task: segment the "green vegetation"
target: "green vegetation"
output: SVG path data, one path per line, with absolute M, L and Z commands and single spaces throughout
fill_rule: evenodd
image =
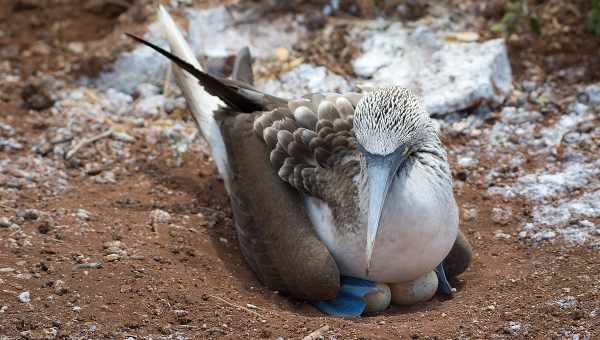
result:
M 511 0 L 507 5 L 506 12 L 500 21 L 495 24 L 491 27 L 491 30 L 497 32 L 503 32 L 507 34 L 511 34 L 518 31 L 524 22 L 527 22 L 531 30 L 537 34 L 541 34 L 541 29 L 539 19 L 534 13 L 530 11 L 527 0 Z
M 600 35 L 600 0 L 591 0 L 592 2 L 592 8 L 589 14 L 588 15 L 586 22 L 586 26 L 587 30 L 596 35 Z
M 542 31 L 539 18 L 535 14 L 529 7 L 528 0 L 510 0 L 507 5 L 505 14 L 500 21 L 491 26 L 491 30 L 497 32 L 503 32 L 507 34 L 511 34 L 517 32 L 527 23 L 530 29 L 537 34 L 541 34 Z M 592 7 L 587 16 L 585 24 L 587 30 L 595 35 L 600 35 L 600 0 L 591 0 Z

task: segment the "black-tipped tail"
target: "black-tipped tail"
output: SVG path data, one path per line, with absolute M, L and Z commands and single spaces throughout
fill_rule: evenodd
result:
M 134 35 L 126 33 L 126 35 L 139 42 L 153 49 L 167 58 L 179 67 L 194 76 L 208 93 L 219 98 L 231 108 L 243 112 L 249 113 L 264 110 L 263 106 L 242 95 L 236 90 L 227 85 L 220 80 L 198 69 L 189 63 L 183 60 L 171 53 L 156 45 Z

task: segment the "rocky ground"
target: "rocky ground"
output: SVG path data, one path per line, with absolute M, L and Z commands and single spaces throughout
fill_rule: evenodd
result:
M 336 2 L 310 1 L 292 11 L 284 5 L 273 9 L 254 3 L 225 8 L 209 1 L 170 1 L 169 9 L 181 24 L 187 26 L 194 49 L 211 72 L 226 75 L 231 69 L 232 56 L 242 45 L 249 45 L 256 58 L 256 81 L 260 89 L 285 96 L 310 91 L 351 90 L 389 83 L 404 84 L 423 94 L 428 109 L 434 114 L 448 149 L 455 180 L 455 193 L 462 212 L 461 226 L 473 244 L 475 253 L 473 266 L 454 283 L 458 291 L 452 299 L 439 298 L 407 308 L 392 307 L 382 315 L 352 319 L 327 318 L 305 302 L 292 300 L 263 288 L 243 261 L 232 226 L 229 203 L 202 138 L 198 134 L 164 60 L 126 39 L 122 32 L 131 32 L 159 42 L 161 29 L 155 23 L 155 1 L 51 0 L 42 6 L 35 1 L 7 0 L 0 7 L 0 339 L 27 338 L 253 338 L 276 339 L 302 338 L 317 330 L 324 339 L 457 338 L 540 338 L 593 339 L 600 336 L 600 68 L 598 56 L 600 39 L 583 31 L 583 18 L 589 5 L 586 1 L 542 1 L 534 8 L 541 20 L 543 36 L 537 36 L 526 29 L 503 40 L 487 28 L 501 16 L 501 1 L 406 2 L 387 12 L 389 21 L 372 21 L 351 15 L 365 8 L 336 7 Z

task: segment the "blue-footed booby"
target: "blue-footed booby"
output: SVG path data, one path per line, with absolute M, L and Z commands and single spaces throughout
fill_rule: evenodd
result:
M 313 300 L 321 310 L 337 315 L 358 315 L 366 308 L 368 294 L 385 291 L 388 304 L 390 300 L 407 301 L 401 298 L 394 299 L 393 293 L 410 290 L 409 284 L 434 272 L 440 283 L 438 290 L 449 293 L 450 288 L 441 265 L 452 249 L 463 262 L 471 260 L 468 245 L 458 232 L 458 210 L 452 191 L 452 180 L 446 154 L 432 121 L 419 98 L 407 89 L 396 87 L 377 88 L 367 93 L 334 94 L 330 93 L 310 94 L 293 100 L 271 96 L 253 88 L 248 51 L 244 50 L 236 62 L 233 80 L 214 77 L 203 71 L 180 32 L 166 11 L 161 7 L 159 13 L 172 52 L 136 37 L 132 37 L 167 57 L 176 65 L 176 77 L 200 130 L 207 140 L 214 160 L 231 198 L 236 228 L 242 251 L 259 278 L 272 288 L 290 291 L 295 296 Z M 454 264 L 460 273 L 465 270 L 466 263 Z M 394 284 L 409 285 L 407 289 L 394 289 Z M 390 284 L 392 289 L 380 289 L 380 284 Z

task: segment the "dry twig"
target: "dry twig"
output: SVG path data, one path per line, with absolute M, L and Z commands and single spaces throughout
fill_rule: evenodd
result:
M 112 135 L 113 131 L 109 129 L 109 130 L 94 136 L 88 139 L 83 140 L 77 144 L 65 155 L 65 159 L 68 160 L 72 158 L 80 149 L 101 139 L 106 138 Z
M 245 311 L 261 318 L 263 317 L 258 313 L 245 307 L 237 305 L 222 298 L 218 296 L 213 295 L 209 295 L 209 296 L 218 300 L 231 306 Z

